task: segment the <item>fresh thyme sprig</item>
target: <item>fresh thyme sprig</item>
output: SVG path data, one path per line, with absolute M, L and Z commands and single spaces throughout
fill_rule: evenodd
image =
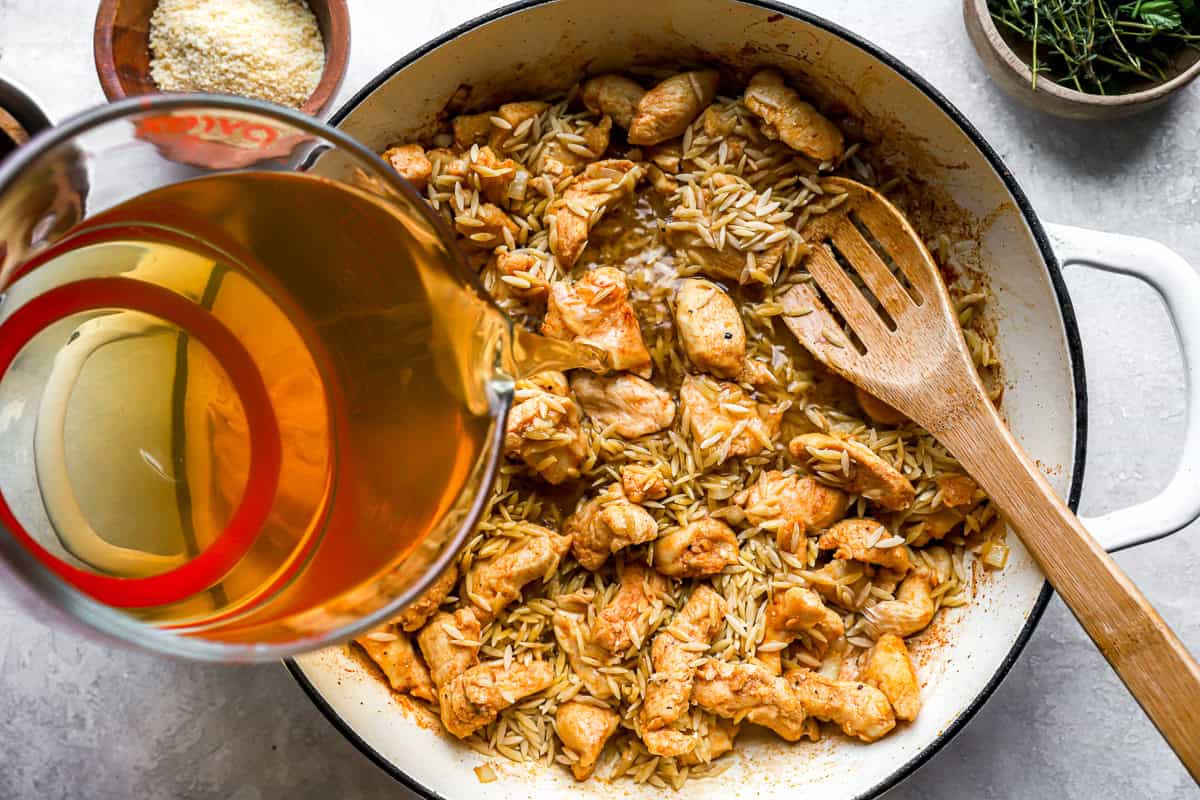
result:
M 1030 44 L 1032 49 L 1031 67 L 1035 89 L 1040 75 L 1082 92 L 1101 94 L 1121 93 L 1140 81 L 1158 81 L 1167 79 L 1166 69 L 1182 47 L 1200 48 L 1200 0 L 1136 0 L 1119 4 L 1108 0 L 988 0 L 989 11 L 996 24 Z

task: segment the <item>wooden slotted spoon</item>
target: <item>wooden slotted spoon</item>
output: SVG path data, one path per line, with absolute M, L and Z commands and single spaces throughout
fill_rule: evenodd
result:
M 806 263 L 814 281 L 859 341 L 846 334 L 811 283 L 799 283 L 782 297 L 785 323 L 815 358 L 846 379 L 899 410 L 935 436 L 961 463 L 1011 524 L 1054 587 L 1195 779 L 1200 782 L 1200 667 L 1152 606 L 1057 496 L 1031 458 L 1021 448 L 990 401 L 974 367 L 952 303 L 931 256 L 903 215 L 876 191 L 850 180 L 831 178 L 824 183 L 846 189 L 848 196 L 839 207 L 810 221 L 802 233 L 813 248 Z M 847 271 L 851 268 L 882 307 L 882 314 Z M 885 254 L 910 286 L 899 280 L 881 254 Z

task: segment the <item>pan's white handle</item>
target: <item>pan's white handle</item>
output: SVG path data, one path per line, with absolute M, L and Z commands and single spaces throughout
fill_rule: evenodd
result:
M 1152 286 L 1163 299 L 1175 329 L 1182 354 L 1187 391 L 1187 418 L 1181 458 L 1176 472 L 1162 492 L 1150 500 L 1094 518 L 1084 518 L 1082 522 L 1105 548 L 1112 551 L 1154 540 L 1182 529 L 1200 516 L 1200 345 L 1200 275 L 1179 255 L 1161 243 L 1147 239 L 1050 223 L 1047 228 L 1055 252 L 1063 266 L 1075 264 L 1134 277 Z

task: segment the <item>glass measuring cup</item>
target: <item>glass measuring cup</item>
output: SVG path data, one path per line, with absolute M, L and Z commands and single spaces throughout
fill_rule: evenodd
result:
M 528 343 L 479 288 L 442 223 L 418 195 L 375 155 L 338 131 L 295 112 L 253 101 L 211 96 L 160 96 L 123 101 L 85 113 L 34 139 L 0 168 L 0 574 L 36 610 L 153 650 L 212 661 L 268 660 L 328 645 L 395 615 L 448 565 L 483 510 L 498 461 L 512 385 L 502 369 Z M 571 354 L 542 348 L 546 361 Z

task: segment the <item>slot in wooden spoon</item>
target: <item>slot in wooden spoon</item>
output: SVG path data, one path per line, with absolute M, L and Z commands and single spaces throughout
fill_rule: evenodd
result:
M 1195 779 L 1200 782 L 1200 667 L 1152 606 L 1055 493 L 1040 470 L 1020 446 L 989 399 L 971 360 L 953 305 L 931 255 L 902 214 L 876 191 L 848 179 L 830 178 L 823 183 L 849 195 L 835 210 L 812 219 L 802 232 L 813 249 L 805 262 L 814 282 L 794 285 L 782 296 L 785 323 L 812 355 L 833 371 L 902 412 L 937 437 L 986 492 L 1017 533 L 1057 591 Z M 849 335 L 822 299 L 822 292 L 853 334 Z

